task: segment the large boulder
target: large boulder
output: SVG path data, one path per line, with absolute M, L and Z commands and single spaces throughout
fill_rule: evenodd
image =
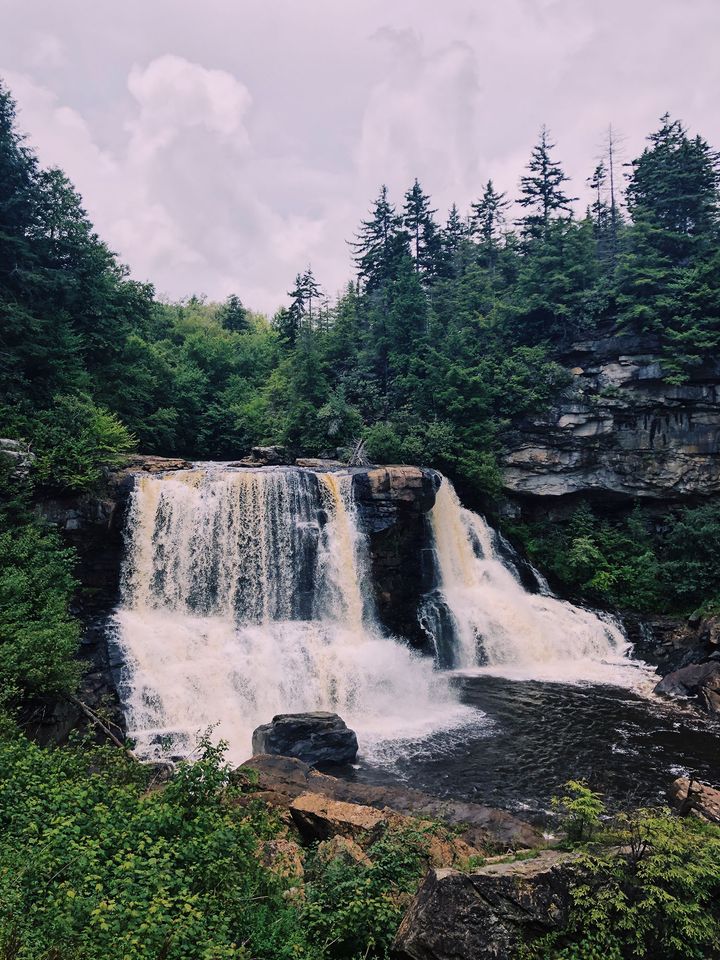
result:
M 671 802 L 681 815 L 694 814 L 715 823 L 720 823 L 720 791 L 710 786 L 688 778 L 682 777 L 675 780 L 671 785 L 668 791 L 668 795 Z
M 544 851 L 531 860 L 489 864 L 468 874 L 449 869 L 431 869 L 404 917 L 395 939 L 394 955 L 400 960 L 515 960 L 522 946 L 533 939 L 561 928 L 567 920 L 571 901 L 570 886 L 575 855 L 553 851 Z
M 696 697 L 700 706 L 711 715 L 720 714 L 720 663 L 714 660 L 709 662 L 700 664 L 693 664 L 672 672 L 665 677 L 655 687 L 656 693 L 672 697 Z
M 253 754 L 274 754 L 297 758 L 311 765 L 345 765 L 355 761 L 359 745 L 356 735 L 336 713 L 318 712 L 276 715 L 270 723 L 262 725 L 253 731 L 252 744 Z

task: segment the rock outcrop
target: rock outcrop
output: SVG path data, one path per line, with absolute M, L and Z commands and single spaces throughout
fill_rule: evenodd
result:
M 433 586 L 432 562 L 429 553 L 426 516 L 434 504 L 441 477 L 433 470 L 407 466 L 391 466 L 356 471 L 354 477 L 354 494 L 369 539 L 371 578 L 378 617 L 389 632 L 405 637 L 417 646 L 425 646 L 427 638 L 420 625 L 420 609 L 424 596 Z
M 381 811 L 390 810 L 402 815 L 442 821 L 458 828 L 458 836 L 470 846 L 487 852 L 536 846 L 542 843 L 542 837 L 532 826 L 505 811 L 478 804 L 446 800 L 428 795 L 410 788 L 365 784 L 326 775 L 295 759 L 278 756 L 261 755 L 253 757 L 238 768 L 236 775 L 244 779 L 250 770 L 255 771 L 257 795 L 281 810 L 288 810 L 293 802 L 302 795 L 315 794 L 328 800 L 371 807 Z
M 720 823 L 720 790 L 694 780 L 682 777 L 675 780 L 671 785 L 668 791 L 669 800 L 681 815 L 695 815 L 714 823 Z
M 307 712 L 309 713 L 282 714 L 274 716 L 271 722 L 255 729 L 252 736 L 253 754 L 271 754 L 294 757 L 312 766 L 341 765 L 355 762 L 358 750 L 357 736 L 336 713 L 325 712 Z
M 394 953 L 397 960 L 458 960 L 465 957 L 474 960 L 515 960 L 522 946 L 543 935 L 561 928 L 567 920 L 571 903 L 570 888 L 575 855 L 554 851 L 544 851 L 531 860 L 491 863 L 467 874 L 450 869 L 431 870 L 407 911 L 395 938 Z
M 545 417 L 519 422 L 506 438 L 506 452 L 502 463 L 504 486 L 509 493 L 523 496 L 546 497 L 597 493 L 619 497 L 681 500 L 720 493 L 720 360 L 709 361 L 693 369 L 687 384 L 669 384 L 663 374 L 659 341 L 653 336 L 614 335 L 610 329 L 605 336 L 572 344 L 556 358 L 568 369 L 573 381 Z
M 655 693 L 672 697 L 695 698 L 699 706 L 706 712 L 712 715 L 720 715 L 720 662 L 714 660 L 703 664 L 693 664 L 672 672 L 663 678 L 655 687 Z

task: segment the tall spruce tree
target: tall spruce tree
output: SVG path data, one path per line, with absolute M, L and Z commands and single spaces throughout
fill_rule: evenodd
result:
M 370 218 L 362 223 L 355 240 L 351 243 L 359 282 L 369 292 L 376 290 L 395 275 L 400 259 L 407 250 L 407 234 L 402 229 L 402 220 L 389 200 L 387 187 L 383 185 L 373 207 Z
M 416 273 L 428 281 L 437 273 L 441 248 L 441 238 L 433 215 L 438 211 L 430 208 L 430 196 L 424 193 L 417 177 L 411 187 L 404 195 L 403 224 L 408 234 Z
M 681 121 L 672 119 L 667 112 L 661 119 L 661 127 L 648 138 L 651 145 L 645 148 L 641 156 L 631 163 L 632 173 L 627 190 L 628 209 L 635 222 L 646 221 L 665 232 L 668 246 L 666 252 L 675 260 L 686 258 L 695 245 L 693 241 L 702 238 L 716 237 L 720 220 L 720 155 L 700 136 L 690 137 Z
M 218 311 L 218 318 L 223 328 L 235 332 L 242 332 L 248 329 L 249 325 L 249 317 L 248 312 L 237 295 L 231 294 L 227 298 Z
M 533 149 L 530 160 L 527 166 L 528 173 L 522 177 L 520 182 L 521 192 L 518 202 L 527 212 L 518 222 L 524 239 L 530 241 L 547 238 L 553 218 L 572 218 L 572 203 L 578 198 L 567 196 L 561 186 L 570 180 L 563 171 L 559 163 L 552 158 L 551 152 L 557 146 L 550 141 L 548 128 L 543 125 L 538 143 Z

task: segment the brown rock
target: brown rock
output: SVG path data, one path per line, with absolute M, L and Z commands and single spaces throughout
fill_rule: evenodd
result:
M 293 800 L 290 806 L 290 812 L 299 831 L 306 840 L 327 840 L 337 835 L 355 840 L 371 841 L 378 835 L 383 826 L 387 824 L 387 816 L 382 812 L 371 807 L 359 804 L 330 800 L 315 793 L 306 793 Z
M 284 879 L 297 879 L 301 880 L 304 876 L 304 856 L 302 848 L 295 842 L 283 837 L 266 841 L 261 844 L 260 855 L 263 865 L 278 876 Z
M 336 835 L 327 840 L 322 841 L 317 847 L 317 859 L 323 863 L 328 863 L 334 860 L 341 860 L 347 863 L 355 863 L 370 867 L 372 862 L 360 845 L 350 838 L 340 835 Z
M 671 785 L 668 792 L 671 802 L 682 815 L 692 814 L 703 818 L 715 823 L 720 823 L 720 790 L 687 778 L 678 778 Z

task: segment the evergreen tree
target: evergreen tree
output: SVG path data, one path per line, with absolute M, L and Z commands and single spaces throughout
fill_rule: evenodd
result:
M 242 332 L 248 329 L 249 325 L 249 319 L 248 312 L 237 295 L 230 294 L 218 311 L 218 318 L 223 328 L 235 332 Z
M 555 144 L 550 142 L 549 131 L 543 125 L 538 144 L 534 147 L 527 167 L 528 173 L 521 178 L 521 195 L 517 201 L 528 212 L 518 221 L 524 240 L 529 241 L 547 238 L 552 219 L 572 216 L 571 205 L 577 198 L 567 196 L 561 186 L 569 180 L 558 163 L 551 157 L 551 151 L 555 149 Z
M 498 193 L 494 188 L 493 182 L 490 178 L 486 185 L 481 199 L 472 205 L 471 231 L 485 249 L 492 250 L 496 248 L 503 234 L 506 220 L 505 212 L 510 205 L 505 193 Z
M 411 252 L 413 259 L 416 273 L 421 274 L 425 280 L 430 280 L 437 272 L 441 246 L 441 238 L 434 217 L 436 210 L 430 208 L 430 197 L 424 193 L 416 178 L 413 185 L 406 193 L 403 214 L 403 224 L 409 235 Z
M 402 220 L 389 200 L 387 187 L 383 185 L 373 208 L 371 218 L 362 222 L 360 230 L 352 244 L 357 271 L 358 279 L 368 292 L 378 289 L 382 284 L 394 276 L 400 259 L 407 250 L 407 235 L 402 229 Z
M 641 156 L 632 162 L 632 174 L 627 190 L 628 208 L 634 221 L 647 221 L 665 233 L 666 253 L 677 263 L 688 256 L 700 238 L 716 238 L 720 216 L 720 155 L 711 149 L 706 141 L 698 135 L 691 139 L 682 123 L 666 114 L 661 119 L 661 128 L 648 138 L 651 146 L 645 148 Z

